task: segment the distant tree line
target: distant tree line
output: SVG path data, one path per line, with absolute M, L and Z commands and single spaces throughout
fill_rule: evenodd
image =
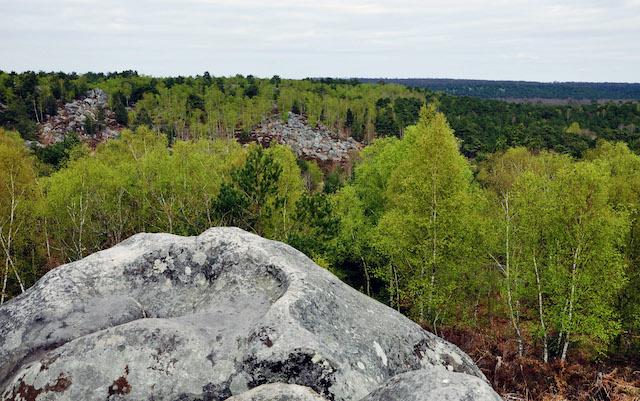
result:
M 456 79 L 421 79 L 409 78 L 405 79 L 381 78 L 374 79 L 370 78 L 355 79 L 364 83 L 388 83 L 399 84 L 417 88 L 422 88 L 457 96 L 470 96 L 480 98 L 498 99 L 502 98 L 529 99 L 576 99 L 605 100 L 640 100 L 640 83 L 600 83 L 578 82 L 552 82 L 548 83 L 523 81 L 499 81 Z

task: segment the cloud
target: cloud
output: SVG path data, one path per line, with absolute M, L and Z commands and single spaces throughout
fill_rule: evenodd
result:
M 240 73 L 267 76 L 278 74 L 289 77 L 322 76 L 397 76 L 543 80 L 640 81 L 637 69 L 640 49 L 640 0 L 355 0 L 110 0 L 2 0 L 3 23 L 0 27 L 0 70 L 36 70 L 95 71 L 135 69 L 143 73 L 159 75 L 196 74 L 209 70 L 212 74 L 225 75 Z

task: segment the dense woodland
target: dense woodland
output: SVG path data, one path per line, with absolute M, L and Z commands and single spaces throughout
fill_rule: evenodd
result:
M 578 82 L 550 82 L 546 83 L 522 81 L 497 81 L 458 79 L 415 79 L 411 78 L 399 79 L 382 78 L 384 79 L 358 79 L 358 81 L 372 83 L 382 82 L 400 84 L 412 87 L 428 89 L 458 96 L 469 96 L 493 99 L 568 99 L 581 100 L 585 99 L 592 100 L 640 100 L 640 83 L 600 83 Z
M 3 251 L 1 303 L 30 286 L 49 269 L 113 245 L 140 231 L 195 235 L 217 224 L 235 226 L 293 245 L 356 288 L 398 310 L 437 333 L 452 329 L 491 329 L 498 320 L 506 322 L 508 336 L 521 356 L 530 355 L 543 364 L 618 357 L 631 358 L 640 351 L 640 155 L 640 106 L 634 103 L 580 106 L 534 106 L 441 95 L 395 85 L 359 84 L 353 81 L 260 79 L 252 77 L 213 78 L 208 75 L 158 79 L 127 72 L 118 74 L 0 74 L 0 162 L 0 244 Z M 311 124 L 320 123 L 368 144 L 351 170 L 322 171 L 314 162 L 298 160 L 288 147 L 278 145 L 265 149 L 255 145 L 241 146 L 236 139 L 248 134 L 266 115 L 293 111 L 307 116 Z M 127 127 L 118 138 L 91 148 L 72 137 L 49 148 L 29 148 L 24 141 L 36 139 L 36 124 L 55 112 L 56 106 L 78 96 L 94 86 L 109 92 L 111 107 Z

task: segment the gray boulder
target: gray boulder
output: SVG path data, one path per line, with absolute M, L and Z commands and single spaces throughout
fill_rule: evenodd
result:
M 434 367 L 427 369 L 422 369 L 400 374 L 393 377 L 382 386 L 367 396 L 361 401 L 459 401 L 482 400 L 501 401 L 501 399 L 485 381 L 478 377 L 461 373 L 451 372 L 441 367 Z
M 483 391 L 466 400 L 494 400 L 496 396 L 470 358 L 455 346 L 427 332 L 397 312 L 348 287 L 295 249 L 233 228 L 214 228 L 197 237 L 182 237 L 165 234 L 138 234 L 114 247 L 52 270 L 24 294 L 0 307 L 0 401 L 39 400 L 203 400 L 280 400 L 293 399 L 358 400 L 389 387 L 403 373 L 417 371 L 427 379 L 439 367 L 437 378 L 446 377 L 462 386 L 479 386 Z M 443 392 L 441 384 L 415 386 L 423 398 Z

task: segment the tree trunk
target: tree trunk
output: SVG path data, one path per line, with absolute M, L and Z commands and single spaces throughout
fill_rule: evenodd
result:
M 8 232 L 6 238 L 5 238 L 2 227 L 0 227 L 0 242 L 5 254 L 5 270 L 4 274 L 2 292 L 0 296 L 0 304 L 3 303 L 6 296 L 6 288 L 9 272 L 9 265 L 13 270 L 20 287 L 22 293 L 25 289 L 16 267 L 13 262 L 11 255 L 11 249 L 14 236 L 20 228 L 17 228 L 15 223 L 16 219 L 16 212 L 18 204 L 18 200 L 16 194 L 15 179 L 12 173 L 10 176 L 10 190 L 11 200 L 9 222 Z
M 435 172 L 432 172 L 432 206 L 431 223 L 433 232 L 432 239 L 432 256 L 430 284 L 429 305 L 429 312 L 432 312 L 433 305 L 433 301 L 435 289 L 436 268 L 437 258 L 437 215 L 436 176 Z
M 510 225 L 511 221 L 509 199 L 509 193 L 507 192 L 504 197 L 503 204 L 503 208 L 505 215 L 506 226 L 505 231 L 505 253 L 506 257 L 505 264 L 505 276 L 507 287 L 507 299 L 511 322 L 516 334 L 516 338 L 518 346 L 518 354 L 521 358 L 524 353 L 524 345 L 521 332 L 519 327 L 519 323 L 513 305 L 513 298 L 511 284 L 511 279 L 510 236 Z
M 369 274 L 367 265 L 362 255 L 360 257 L 363 264 L 364 274 L 365 272 L 366 288 L 366 294 L 369 296 L 371 296 L 370 289 L 370 276 Z
M 0 297 L 0 305 L 3 304 L 6 297 L 6 290 L 8 278 L 9 264 L 7 259 L 5 259 L 5 267 L 3 276 L 3 280 L 2 289 Z
M 533 256 L 533 261 L 536 279 L 538 294 L 538 303 L 539 315 L 541 326 L 543 333 L 543 361 L 548 364 L 548 339 L 546 326 L 544 318 L 543 307 L 543 302 L 541 282 L 540 276 L 535 256 Z
M 565 364 L 570 337 L 570 327 L 572 323 L 573 315 L 573 311 L 575 299 L 576 284 L 577 274 L 577 261 L 579 253 L 579 246 L 577 246 L 574 252 L 572 268 L 571 289 L 569 301 L 568 322 L 568 326 L 565 331 L 565 335 L 563 347 L 561 357 L 561 363 Z
M 36 104 L 35 99 L 34 97 L 33 102 L 33 106 L 34 112 L 36 119 L 37 123 L 40 123 L 40 120 Z

